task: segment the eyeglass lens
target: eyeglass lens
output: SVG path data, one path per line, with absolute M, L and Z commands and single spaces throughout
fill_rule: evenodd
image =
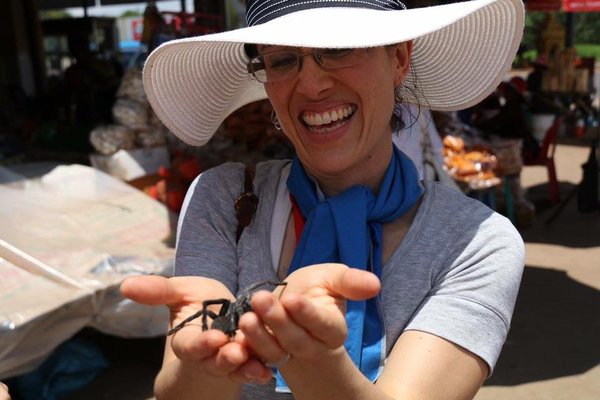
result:
M 257 80 L 263 83 L 280 81 L 293 78 L 301 70 L 303 57 L 311 55 L 323 69 L 333 69 L 349 67 L 359 64 L 366 59 L 368 49 L 364 48 L 346 49 L 320 49 L 309 53 L 303 54 L 292 51 L 285 51 L 269 53 L 255 57 L 248 63 L 248 72 L 252 73 Z

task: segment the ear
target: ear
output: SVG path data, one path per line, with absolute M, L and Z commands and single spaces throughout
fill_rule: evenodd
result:
M 412 53 L 413 45 L 413 41 L 408 41 L 406 42 L 398 43 L 395 47 L 394 55 L 395 59 L 395 65 L 396 75 L 394 81 L 394 86 L 397 87 L 401 85 L 405 80 L 410 68 L 410 62 Z

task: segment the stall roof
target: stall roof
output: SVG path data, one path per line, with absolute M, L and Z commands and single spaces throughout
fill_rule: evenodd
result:
M 555 11 L 576 12 L 600 12 L 600 0 L 527 0 L 526 2 L 528 11 Z
M 141 3 L 148 3 L 148 0 L 38 0 L 40 10 L 44 10 L 59 9 L 77 7 L 92 7 L 96 5 L 105 5 L 103 6 L 112 5 L 122 4 Z M 166 0 L 154 0 L 157 1 L 168 1 Z
M 563 0 L 563 9 L 568 12 L 600 12 L 600 0 Z

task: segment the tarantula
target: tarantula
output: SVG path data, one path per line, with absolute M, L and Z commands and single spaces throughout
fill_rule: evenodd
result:
M 230 337 L 235 336 L 241 315 L 252 310 L 250 302 L 252 292 L 262 286 L 268 285 L 277 286 L 286 286 L 287 282 L 263 281 L 254 284 L 242 291 L 235 301 L 224 299 L 213 299 L 203 301 L 201 310 L 188 317 L 180 323 L 167 332 L 167 336 L 171 335 L 183 328 L 189 322 L 201 316 L 202 318 L 202 331 L 209 330 L 207 318 L 209 317 L 213 320 L 209 329 L 217 329 L 223 332 Z M 218 305 L 221 305 L 220 312 L 216 313 L 207 308 L 211 305 Z

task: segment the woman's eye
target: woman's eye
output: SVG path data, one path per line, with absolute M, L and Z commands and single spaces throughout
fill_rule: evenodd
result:
M 342 48 L 337 48 L 335 49 L 326 49 L 322 51 L 321 52 L 322 56 L 329 58 L 338 58 L 343 57 L 352 53 L 354 49 Z
M 297 57 L 295 53 L 288 53 L 284 54 L 274 54 L 265 56 L 265 63 L 267 68 L 288 68 L 295 65 L 297 62 Z

